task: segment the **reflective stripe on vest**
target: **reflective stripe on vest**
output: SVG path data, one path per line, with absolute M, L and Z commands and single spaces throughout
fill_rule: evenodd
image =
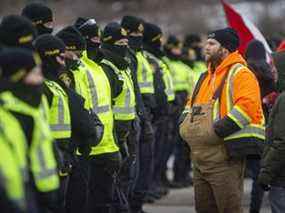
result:
M 180 91 L 188 91 L 186 92 L 192 91 L 193 81 L 192 76 L 191 76 L 193 71 L 191 70 L 192 69 L 182 62 L 177 60 L 172 60 L 168 59 L 166 62 L 168 65 L 170 69 L 171 75 L 173 79 L 174 90 L 175 92 Z
M 136 53 L 137 63 L 137 75 L 138 83 L 140 90 L 141 93 L 144 94 L 154 94 L 154 87 L 153 80 L 154 82 L 153 73 L 151 66 L 145 57 L 144 58 L 143 52 L 140 51 Z
M 174 88 L 173 81 L 170 71 L 168 66 L 167 66 L 163 60 L 164 60 L 169 60 L 165 57 L 162 58 L 164 59 L 162 60 L 159 60 L 160 67 L 162 68 L 163 72 L 163 81 L 164 81 L 166 86 L 165 91 L 165 92 L 167 96 L 168 101 L 173 101 L 175 98 Z
M 91 81 L 87 79 L 87 72 L 88 70 L 85 64 L 81 61 L 80 65 L 76 70 L 72 70 L 72 73 L 74 77 L 75 85 L 75 91 L 79 94 L 85 99 L 84 104 L 84 108 L 88 110 L 92 110 L 93 105 L 91 100 L 89 100 L 91 96 L 90 94 L 91 94 L 89 86 L 89 81 Z
M 159 68 L 160 66 L 160 70 L 162 74 L 162 79 L 164 83 L 165 87 L 165 91 L 164 89 L 165 94 L 167 97 L 167 99 L 169 102 L 174 100 L 175 98 L 175 96 L 174 91 L 172 78 L 169 70 L 166 64 L 161 60 L 156 57 L 152 54 L 146 51 L 143 52 L 151 59 L 154 60 L 156 64 L 157 64 Z
M 21 171 L 18 160 L 15 154 L 15 150 L 9 145 L 9 141 L 7 144 L 5 133 L 3 132 L 2 131 L 0 126 L 0 151 L 1 155 L 0 160 L 0 182 L 1 188 L 5 193 L 8 199 L 16 206 L 21 210 L 23 210 L 23 212 L 26 212 L 25 189 L 24 181 L 20 171 Z M 7 127 L 2 127 L 5 128 Z
M 0 107 L 0 129 L 3 133 L 3 137 L 5 141 L 13 149 L 15 156 L 20 167 L 20 170 L 23 178 L 25 182 L 28 182 L 29 178 L 28 171 L 27 159 L 28 151 L 28 143 L 26 140 L 24 132 L 22 127 L 18 120 L 10 113 L 9 114 L 8 110 L 4 110 L 4 108 Z
M 90 90 L 92 99 L 92 109 L 96 114 L 100 113 L 104 113 L 110 111 L 110 107 L 109 105 L 99 106 L 98 103 L 98 97 L 97 90 L 95 86 L 94 81 L 92 74 L 89 70 L 86 70 L 86 73 Z
M 114 139 L 113 128 L 114 122 L 114 118 L 113 113 L 111 109 L 111 90 L 109 81 L 105 73 L 101 67 L 87 57 L 86 51 L 84 51 L 81 60 L 85 66 L 81 68 L 84 69 L 85 76 L 83 81 L 85 85 L 84 86 L 84 90 L 86 90 L 83 97 L 84 97 L 88 105 L 88 108 L 99 111 L 100 107 L 104 108 L 105 105 L 108 110 L 101 110 L 97 113 L 100 120 L 104 126 L 104 131 L 103 136 L 100 142 L 97 146 L 93 147 L 92 148 L 90 155 L 98 155 L 106 153 L 113 153 L 119 151 L 119 149 Z M 95 102 L 93 97 L 96 92 L 97 96 L 97 102 Z M 76 154 L 79 154 L 78 150 Z M 87 75 L 88 71 L 90 73 Z
M 207 69 L 207 67 L 204 62 L 194 62 L 192 70 L 194 71 L 190 74 L 192 74 L 192 77 L 194 85 L 196 85 L 197 82 L 201 74 L 205 72 Z
M 228 116 L 242 129 L 223 139 L 226 141 L 245 137 L 253 137 L 258 138 L 262 140 L 265 140 L 265 135 L 264 118 L 261 123 L 262 124 L 252 124 L 251 121 L 250 117 L 239 107 L 238 106 L 234 106 L 233 97 L 233 81 L 235 76 L 241 69 L 244 65 L 240 64 L 235 64 L 230 70 L 227 78 L 227 82 L 225 86 L 226 88 L 227 106 Z M 216 102 L 214 106 L 214 111 L 213 115 L 215 120 L 219 119 L 220 117 L 218 100 L 216 100 Z
M 102 63 L 103 63 L 111 67 L 117 74 L 122 76 L 124 80 L 123 87 L 122 91 L 119 96 L 115 98 L 115 103 L 113 107 L 113 110 L 115 117 L 116 120 L 131 120 L 135 119 L 136 114 L 135 103 L 135 96 L 133 83 L 130 75 L 130 71 L 129 69 L 121 71 L 115 65 L 109 61 L 103 58 Z
M 51 104 L 50 108 L 49 121 L 50 127 L 52 131 L 53 136 L 55 139 L 70 138 L 71 136 L 71 122 L 69 106 L 68 102 L 68 98 L 65 92 L 61 87 L 60 85 L 53 81 L 45 80 L 45 83 L 50 90 L 53 95 L 52 103 Z
M 46 115 L 48 106 L 47 100 L 45 96 L 42 96 L 42 101 L 40 107 L 33 107 L 29 105 L 25 102 L 19 99 L 15 96 L 9 91 L 0 94 L 1 101 L 3 100 L 5 108 L 18 113 L 26 115 L 32 118 L 34 122 L 34 126 L 32 134 L 32 139 L 29 152 L 30 166 L 31 171 L 33 175 L 36 187 L 39 192 L 46 192 L 58 189 L 59 185 L 59 179 L 57 175 L 57 166 L 56 161 L 54 156 L 53 145 L 53 141 L 52 134 L 46 119 Z

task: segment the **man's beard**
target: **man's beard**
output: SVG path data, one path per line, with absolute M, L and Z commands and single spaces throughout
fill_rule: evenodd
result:
M 222 62 L 223 58 L 223 54 L 224 56 L 222 49 L 218 49 L 217 52 L 212 55 L 208 58 L 206 62 L 208 63 L 206 64 L 211 64 L 212 69 L 213 68 L 215 68 Z

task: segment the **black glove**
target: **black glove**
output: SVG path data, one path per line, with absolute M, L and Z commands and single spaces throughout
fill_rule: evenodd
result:
M 83 156 L 83 158 L 87 159 L 88 158 L 91 151 L 91 146 L 89 145 L 93 142 L 89 141 L 91 142 L 88 141 L 88 145 L 84 145 L 83 147 L 83 145 L 79 145 L 78 148 L 79 153 Z M 94 141 L 91 139 L 90 139 L 90 140 Z
M 89 145 L 95 146 L 99 144 L 99 143 L 102 139 L 104 132 L 104 126 L 95 112 L 91 111 L 90 110 L 90 114 L 94 123 L 93 126 L 94 124 L 96 135 L 96 140 L 92 142 L 93 143 Z
M 40 192 L 37 194 L 40 206 L 41 207 L 45 208 L 45 210 L 48 210 L 52 212 L 57 212 L 58 207 L 60 204 L 60 195 L 58 190 L 53 190 L 55 191 L 45 192 Z
M 63 152 L 63 163 L 59 168 L 59 176 L 63 177 L 69 175 L 70 171 L 71 173 L 72 167 L 72 155 L 71 153 Z
M 59 175 L 62 176 L 67 176 L 70 171 L 71 171 L 72 165 L 72 153 L 69 153 L 67 147 L 68 146 L 65 146 L 64 142 L 55 141 L 53 145 L 54 147 L 54 152 L 58 167 Z
M 141 135 L 143 142 L 148 143 L 154 142 L 155 140 L 154 130 L 151 122 L 146 120 L 146 121 L 143 122 L 142 128 Z
M 128 157 L 124 158 L 122 164 L 121 163 L 120 173 L 120 177 L 122 178 L 126 178 L 127 180 L 132 179 L 131 170 L 136 162 L 136 155 L 129 155 Z
M 269 191 L 271 188 L 270 184 L 271 180 L 271 178 L 268 174 L 264 172 L 260 172 L 260 174 L 259 174 L 257 182 L 261 188 L 265 191 Z
M 120 151 L 121 154 L 123 159 L 130 157 L 129 156 L 129 152 L 128 147 L 126 142 L 121 142 L 123 143 L 119 143 L 119 147 Z

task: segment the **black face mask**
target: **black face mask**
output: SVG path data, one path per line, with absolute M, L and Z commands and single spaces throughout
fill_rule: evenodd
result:
M 172 51 L 171 52 L 171 48 L 170 50 L 165 50 L 165 52 L 169 58 L 173 59 L 177 59 L 175 60 L 180 59 L 181 59 L 182 55 L 182 53 L 178 54 Z
M 128 46 L 124 45 L 125 46 L 115 45 L 111 45 L 111 49 L 114 53 L 123 58 L 125 58 L 127 54 L 128 48 Z
M 74 59 L 70 59 L 66 58 L 65 61 L 66 65 L 66 69 L 69 70 L 76 70 L 80 65 L 80 60 Z
M 128 37 L 129 43 L 130 48 L 131 48 L 136 51 L 138 51 L 142 49 L 143 39 L 143 37 L 141 36 L 130 36 Z
M 88 58 L 95 60 L 99 50 L 99 48 L 101 44 L 99 43 L 95 43 L 89 40 L 87 40 L 87 54 Z
M 36 28 L 38 33 L 38 37 L 40 35 L 47 34 L 51 34 L 53 32 L 53 28 L 49 28 L 44 26 L 45 25 L 38 25 Z
M 57 79 L 60 73 L 61 73 L 66 70 L 66 68 L 65 66 L 58 63 L 55 58 L 51 58 L 44 61 L 43 60 L 42 66 L 43 74 L 45 78 L 50 79 Z
M 151 47 L 156 48 L 154 49 L 161 50 L 162 48 L 162 44 L 160 40 L 155 40 L 157 41 L 151 42 Z
M 35 107 L 37 107 L 40 105 L 42 96 L 43 94 L 43 84 L 35 85 L 27 85 L 21 82 L 22 83 L 18 82 L 20 83 L 16 83 L 12 86 L 11 90 L 17 97 L 31 105 Z
M 197 60 L 204 60 L 202 52 L 202 48 L 199 47 L 195 47 L 193 48 L 196 54 L 197 58 Z

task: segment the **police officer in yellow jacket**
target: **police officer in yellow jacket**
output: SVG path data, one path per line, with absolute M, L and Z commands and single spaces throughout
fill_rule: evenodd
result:
M 2 212 L 22 213 L 26 212 L 25 205 L 26 205 L 25 201 L 25 197 L 24 182 L 15 154 L 13 150 L 9 145 L 10 141 L 6 141 L 6 136 L 0 133 L 0 139 L 1 161 L 0 172 L 1 176 L 0 189 L 0 207 Z M 7 122 L 5 125 L 9 125 Z M 2 117 L 2 113 L 0 111 L 1 115 Z
M 0 187 L 0 205 L 1 211 L 6 212 L 20 213 L 21 212 L 27 212 L 27 200 L 26 193 L 27 189 L 26 184 L 28 184 L 29 179 L 28 170 L 28 161 L 27 157 L 28 153 L 26 137 L 24 132 L 19 122 L 13 115 L 3 108 L 3 103 L 4 102 L 0 101 L 0 141 L 1 157 L 0 174 L 1 178 Z M 6 58 L 7 55 L 11 56 L 12 53 L 16 57 L 17 48 L 12 51 L 2 51 L 0 55 L 0 66 L 2 70 L 1 61 Z M 4 81 L 1 79 L 1 90 L 3 90 L 5 86 L 3 84 Z
M 46 118 L 47 118 L 46 109 L 43 105 L 44 104 L 42 96 L 42 79 L 40 66 L 37 61 L 38 61 L 31 52 L 25 53 L 24 50 L 17 50 L 17 52 L 11 50 L 1 61 L 2 74 L 1 83 L 1 89 L 0 98 L 3 103 L 2 107 L 12 113 L 18 120 L 25 133 L 25 138 L 27 142 L 28 156 L 27 162 L 29 162 L 29 178 L 27 194 L 28 204 L 29 212 L 35 212 L 36 206 L 34 206 L 34 197 L 37 201 L 39 210 L 44 211 L 47 209 L 54 210 L 58 204 L 57 197 L 57 190 L 59 186 L 59 180 L 56 171 L 56 162 L 54 156 L 52 145 L 53 142 L 52 137 Z
M 174 147 L 173 151 L 175 156 L 173 171 L 174 169 L 174 176 L 172 184 L 173 187 L 181 187 L 188 186 L 192 184 L 192 180 L 190 174 L 191 162 L 189 156 L 190 153 L 187 145 L 181 138 L 179 134 L 178 121 L 180 115 L 184 109 L 188 97 L 191 93 L 194 82 L 192 76 L 192 70 L 189 66 L 182 62 L 182 44 L 178 38 L 174 35 L 170 35 L 167 40 L 164 46 L 164 50 L 168 59 L 167 63 L 170 69 L 173 79 L 175 95 L 175 102 L 174 100 L 175 112 L 173 118 L 174 126 L 173 137 Z
M 136 120 L 137 115 L 136 108 L 136 97 L 134 89 L 134 83 L 132 78 L 132 74 L 130 68 L 130 62 L 128 57 L 127 59 L 128 44 L 127 33 L 119 24 L 114 22 L 115 23 L 110 23 L 104 28 L 102 39 L 103 41 L 101 50 L 104 57 L 100 64 L 103 68 L 107 75 L 112 75 L 114 79 L 118 78 L 118 82 L 122 81 L 122 89 L 120 93 L 117 97 L 113 99 L 113 109 L 115 121 L 115 129 L 118 143 L 124 162 L 123 166 L 124 174 L 121 173 L 121 177 L 127 177 L 128 170 L 131 165 L 134 162 L 133 149 L 130 157 L 128 144 L 130 144 L 130 147 L 135 144 L 137 140 L 133 137 L 135 130 L 134 128 Z M 122 192 L 122 196 L 126 196 L 127 190 L 124 191 L 126 192 Z M 127 208 L 126 204 L 119 203 L 121 206 L 125 205 L 126 207 L 120 207 L 123 208 Z
M 130 68 L 132 71 L 132 78 L 134 83 L 134 87 L 136 95 L 136 106 L 137 112 L 140 122 L 139 141 L 137 142 L 136 161 L 136 171 L 139 171 L 136 175 L 136 181 L 134 184 L 133 191 L 129 195 L 129 204 L 132 212 L 136 212 L 141 211 L 141 204 L 145 197 L 145 188 L 147 181 L 146 177 L 148 176 L 151 169 L 152 162 L 152 152 L 151 152 L 154 142 L 154 132 L 152 122 L 152 111 L 156 105 L 154 93 L 154 83 L 152 67 L 151 66 L 144 55 L 142 47 L 143 43 L 143 30 L 144 32 L 143 20 L 137 17 L 131 16 L 124 16 L 121 22 L 122 27 L 127 31 L 129 47 L 128 56 L 130 59 Z M 131 148 L 129 143 L 129 145 L 129 151 Z
M 2 87 L 1 98 L 3 102 L 3 107 L 14 115 L 20 123 L 25 133 L 29 155 L 29 174 L 28 191 L 27 195 L 28 199 L 28 212 L 37 212 L 37 205 L 43 212 L 47 209 L 54 210 L 57 204 L 59 181 L 56 171 L 56 166 L 52 145 L 53 142 L 50 130 L 46 119 L 47 115 L 46 99 L 43 95 L 42 86 L 42 76 L 40 66 L 39 57 L 30 53 L 26 54 L 20 53 L 17 55 L 11 55 L 3 60 L 2 78 L 4 82 L 0 83 Z M 31 22 L 23 17 L 15 15 L 11 15 L 3 18 L 0 27 L 0 36 L 1 44 L 5 47 L 19 47 L 27 49 L 32 49 L 32 42 L 35 36 L 35 31 Z
M 73 113 L 76 118 L 75 120 L 80 121 L 80 126 L 78 125 L 76 133 L 72 132 L 72 138 L 76 137 L 77 145 L 79 148 L 80 153 L 84 154 L 84 153 L 88 154 L 88 144 L 94 146 L 99 143 L 102 137 L 103 131 L 103 126 L 96 113 L 99 113 L 99 111 L 93 111 L 88 100 L 88 82 L 90 82 L 87 74 L 89 71 L 87 67 L 81 62 L 80 57 L 86 50 L 86 41 L 80 33 L 74 26 L 68 26 L 59 32 L 55 35 L 59 38 L 64 42 L 65 46 L 65 53 L 64 55 L 66 72 L 61 73 L 59 77 L 66 87 L 63 87 L 68 94 L 70 99 L 74 99 L 77 104 L 82 108 L 84 108 L 84 110 L 77 109 L 78 113 Z M 71 91 L 74 91 L 72 97 L 71 96 Z M 77 98 L 73 97 L 77 93 Z M 76 115 L 80 114 L 80 118 Z M 82 142 L 85 140 L 87 142 Z
M 43 73 L 45 78 L 44 83 L 44 93 L 46 96 L 48 101 L 49 111 L 48 121 L 53 137 L 55 140 L 56 157 L 59 164 L 59 174 L 61 182 L 60 187 L 61 207 L 61 211 L 64 211 L 64 192 L 66 191 L 67 181 L 68 180 L 67 176 L 70 171 L 71 167 L 71 158 L 72 152 L 70 151 L 71 135 L 71 120 L 69 106 L 69 99 L 63 88 L 59 85 L 57 77 L 62 70 L 64 64 L 64 60 L 60 58 L 60 54 L 64 53 L 65 47 L 63 43 L 58 39 L 58 43 L 55 37 L 47 34 L 38 37 L 35 42 L 35 47 L 41 58 L 43 63 L 42 65 Z
M 84 102 L 80 96 L 73 91 L 67 88 L 64 83 L 60 79 L 61 75 L 64 73 L 66 66 L 65 52 L 66 48 L 64 43 L 60 39 L 50 35 L 43 35 L 36 40 L 35 45 L 43 60 L 43 71 L 46 79 L 45 82 L 46 85 L 45 92 L 49 100 L 50 106 L 50 115 L 49 119 L 52 130 L 57 143 L 57 147 L 61 156 L 59 160 L 63 161 L 62 165 L 59 172 L 62 180 L 62 201 L 61 212 L 64 211 L 65 206 L 63 205 L 67 186 L 67 177 L 70 172 L 71 162 L 73 159 L 73 153 L 75 152 L 75 148 L 79 147 L 79 149 L 84 155 L 88 155 L 91 150 L 90 145 L 94 146 L 98 144 L 100 139 L 97 139 L 96 125 L 95 120 L 99 122 L 98 118 L 85 109 L 84 108 Z
M 148 156 L 150 162 L 153 157 L 153 152 L 157 152 L 154 150 L 159 150 L 161 152 L 155 153 L 154 164 L 155 170 L 154 168 L 155 174 L 153 175 L 149 175 L 146 186 L 150 189 L 151 185 L 152 191 L 147 193 L 147 197 L 145 197 L 144 201 L 151 202 L 167 193 L 166 188 L 161 186 L 160 181 L 162 164 L 162 160 L 166 146 L 163 147 L 164 152 L 161 147 L 163 141 L 167 138 L 166 135 L 168 134 L 166 129 L 167 125 L 166 119 L 168 114 L 169 109 L 169 105 L 174 99 L 174 94 L 172 80 L 169 70 L 167 66 L 162 60 L 164 56 L 161 45 L 162 33 L 161 29 L 157 26 L 153 24 L 148 23 L 144 23 L 143 46 L 144 54 L 151 65 L 154 77 L 154 88 L 156 103 L 156 107 L 152 111 L 153 117 L 153 123 L 155 127 L 159 127 L 160 131 L 156 131 L 155 142 L 155 147 L 152 148 L 151 155 Z M 152 166 L 148 169 L 152 170 L 153 163 L 149 164 Z
M 61 38 L 66 45 L 65 58 L 67 71 L 60 75 L 61 80 L 78 94 L 84 98 L 84 108 L 90 112 L 92 120 L 84 115 L 84 113 L 80 113 L 81 121 L 79 126 L 83 126 L 83 133 L 73 135 L 77 141 L 90 141 L 91 146 L 95 146 L 95 145 L 101 141 L 103 132 L 102 129 L 102 125 L 103 125 L 95 113 L 102 114 L 105 107 L 100 108 L 96 108 L 92 111 L 94 96 L 91 94 L 97 94 L 93 85 L 94 73 L 79 59 L 81 54 L 86 50 L 86 43 L 84 38 L 76 28 L 72 26 L 68 26 L 57 33 L 57 37 Z M 84 209 L 87 200 L 86 193 L 88 190 L 86 183 L 88 176 L 86 176 L 87 172 L 85 167 L 86 161 L 83 157 L 79 157 L 79 162 L 73 169 L 71 175 L 67 194 L 66 207 L 68 212 L 86 211 Z M 79 151 L 83 156 L 86 155 L 84 148 L 80 146 Z M 93 133 L 95 128 L 95 139 Z M 109 122 L 113 122 L 111 118 Z
M 7 111 L 2 108 L 0 102 L 0 148 L 1 152 L 0 171 L 1 180 L 0 183 L 0 207 L 2 212 L 22 213 L 27 212 L 27 208 L 25 188 L 25 177 L 22 172 L 23 170 L 28 168 L 23 168 L 20 161 L 22 160 L 26 162 L 26 151 L 25 147 L 26 143 L 24 133 L 19 123 L 13 115 Z
M 196 84 L 201 74 L 207 70 L 207 68 L 202 51 L 202 41 L 199 35 L 195 34 L 189 34 L 185 36 L 183 43 L 183 62 L 187 64 L 193 70 L 192 75 L 192 79 L 193 77 L 194 84 Z
M 51 34 L 53 30 L 53 23 L 54 19 L 52 10 L 46 5 L 42 3 L 37 2 L 33 2 L 31 3 L 26 5 L 23 9 L 21 13 L 21 15 L 27 18 L 31 21 L 37 32 L 38 37 L 39 36 L 45 34 Z
M 86 99 L 88 104 L 87 107 L 92 109 L 93 112 L 97 113 L 104 126 L 104 132 L 103 137 L 98 146 L 92 148 L 90 155 L 90 164 L 89 199 L 93 202 L 89 202 L 88 209 L 89 212 L 107 212 L 116 209 L 113 198 L 115 183 L 115 178 L 118 172 L 120 164 L 120 157 L 119 149 L 116 142 L 114 132 L 114 117 L 112 109 L 112 99 L 120 93 L 121 89 L 121 85 L 114 85 L 113 79 L 105 73 L 101 66 L 99 66 L 95 56 L 97 55 L 98 40 L 101 41 L 98 37 L 98 26 L 94 19 L 89 19 L 79 18 L 76 22 L 75 27 L 81 32 L 85 39 L 87 44 L 87 51 L 84 51 L 80 59 L 85 67 L 85 88 L 87 88 Z

